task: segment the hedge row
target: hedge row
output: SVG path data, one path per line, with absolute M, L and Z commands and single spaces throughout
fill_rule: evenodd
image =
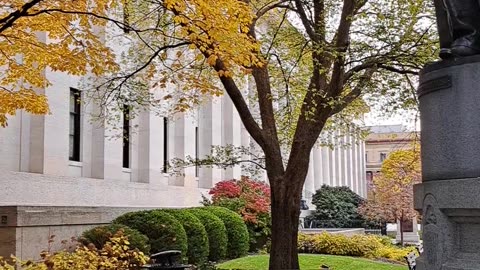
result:
M 161 211 L 153 210 L 142 211 L 127 213 L 115 219 L 112 223 L 117 223 L 125 225 L 142 233 L 148 237 L 151 248 L 150 252 L 155 253 L 167 250 L 180 250 L 184 255 L 187 254 L 187 236 L 185 230 L 180 222 L 175 218 L 169 214 Z
M 389 238 L 370 235 L 357 235 L 349 237 L 341 234 L 330 234 L 325 232 L 325 233 L 313 235 L 299 234 L 298 243 L 299 252 L 304 253 L 326 254 L 372 258 L 383 258 L 404 263 L 404 257 L 410 252 L 415 251 L 414 247 L 399 248 L 399 247 L 392 245 Z
M 203 265 L 207 260 L 216 261 L 227 258 L 237 258 L 247 254 L 249 243 L 248 230 L 241 217 L 236 213 L 223 207 L 200 207 L 187 209 L 160 209 L 127 213 L 115 219 L 111 225 L 98 227 L 83 233 L 84 243 L 92 243 L 99 247 L 103 246 L 112 234 L 121 229 L 130 240 L 131 246 L 147 253 L 155 253 L 167 250 L 180 250 L 190 264 Z

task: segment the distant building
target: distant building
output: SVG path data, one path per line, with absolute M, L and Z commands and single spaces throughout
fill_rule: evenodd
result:
M 419 140 L 419 132 L 406 131 L 405 127 L 401 125 L 383 125 L 379 126 L 372 126 L 368 127 L 370 133 L 367 137 L 365 143 L 366 177 L 369 188 L 376 172 L 380 172 L 381 167 L 383 162 L 391 152 L 398 150 L 405 150 L 411 148 L 415 141 Z

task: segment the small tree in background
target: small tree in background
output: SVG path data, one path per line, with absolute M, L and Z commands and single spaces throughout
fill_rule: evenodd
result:
M 421 176 L 420 153 L 417 147 L 411 150 L 401 150 L 392 152 L 382 165 L 381 171 L 373 180 L 373 197 L 361 205 L 359 209 L 361 214 L 365 217 L 376 220 L 382 221 L 393 222 L 400 221 L 401 244 L 403 245 L 403 222 L 408 221 L 416 217 L 417 214 L 413 207 L 413 185 L 421 182 Z
M 248 228 L 250 237 L 250 249 L 254 250 L 264 245 L 270 236 L 270 226 L 271 222 L 270 209 L 270 187 L 264 182 L 256 181 L 244 176 L 239 180 L 234 179 L 218 182 L 209 192 L 212 197 L 211 201 L 204 197 L 203 204 L 206 206 L 211 205 L 224 207 L 236 212 L 241 215 Z
M 344 228 L 361 227 L 365 224 L 363 218 L 359 215 L 358 210 L 359 205 L 363 202 L 363 199 L 349 188 L 345 186 L 339 187 L 333 187 L 324 185 L 313 195 L 312 202 L 316 207 L 314 214 L 308 217 L 306 221 L 316 221 L 317 226 L 325 228 Z

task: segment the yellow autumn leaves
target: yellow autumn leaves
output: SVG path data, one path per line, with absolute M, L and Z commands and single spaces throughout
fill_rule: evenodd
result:
M 16 110 L 23 109 L 32 114 L 45 114 L 49 112 L 45 90 L 51 84 L 46 75 L 47 70 L 64 72 L 75 75 L 84 75 L 88 72 L 97 75 L 116 70 L 117 66 L 114 60 L 114 55 L 104 44 L 95 29 L 104 26 L 107 21 L 85 14 L 89 12 L 103 16 L 107 15 L 108 8 L 114 5 L 116 1 L 108 0 L 97 0 L 93 6 L 92 1 L 84 0 L 48 0 L 40 1 L 20 16 L 14 14 L 25 9 L 25 4 L 31 1 L 19 0 L 0 0 L 0 20 L 8 17 L 15 18 L 15 22 L 0 33 L 0 125 L 7 126 L 7 115 L 15 115 Z
M 252 8 L 243 1 L 231 0 L 221 0 L 217 1 L 203 0 L 166 0 L 164 3 L 165 7 L 175 13 L 174 22 L 182 26 L 181 35 L 186 39 L 192 43 L 191 48 L 196 48 L 207 57 L 207 63 L 211 66 L 215 66 L 217 60 L 221 59 L 226 68 L 222 72 L 221 76 L 232 76 L 230 69 L 236 66 L 244 68 L 250 68 L 257 65 L 262 65 L 262 62 L 258 55 L 259 49 L 259 45 L 254 38 L 249 35 L 250 25 L 255 18 Z
M 14 23 L 0 32 L 0 109 L 0 125 L 5 126 L 7 122 L 7 115 L 14 115 L 17 109 L 23 109 L 32 114 L 46 114 L 49 110 L 45 94 L 51 84 L 48 77 L 49 71 L 56 71 L 79 76 L 90 74 L 94 76 L 102 76 L 120 71 L 121 61 L 105 43 L 106 33 L 105 29 L 110 21 L 113 27 L 125 27 L 121 22 L 131 25 L 131 35 L 141 39 L 148 33 L 150 41 L 157 42 L 167 37 L 189 43 L 188 57 L 179 56 L 177 61 L 183 61 L 187 58 L 198 59 L 195 66 L 215 66 L 220 59 L 223 67 L 217 70 L 217 75 L 231 77 L 235 72 L 244 71 L 263 64 L 258 54 L 260 46 L 250 34 L 250 25 L 255 18 L 252 7 L 244 2 L 236 0 L 167 0 L 161 3 L 150 3 L 159 7 L 147 7 L 139 2 L 127 0 L 42 0 L 25 10 L 27 0 L 0 0 L 0 7 L 9 7 L 0 9 L 0 28 L 4 18 L 14 18 Z M 168 29 L 155 29 L 158 16 L 163 16 L 172 27 Z M 147 80 L 153 78 L 155 73 L 160 74 L 161 70 L 149 63 L 146 68 Z M 121 7 L 128 3 L 128 18 L 122 17 Z M 146 48 L 159 45 L 146 43 Z M 200 88 L 200 93 L 210 93 Z M 212 85 L 200 85 L 214 89 Z M 216 95 L 219 91 L 215 90 L 211 92 Z M 145 10 L 156 13 L 147 14 Z M 195 77 L 183 75 L 184 78 Z

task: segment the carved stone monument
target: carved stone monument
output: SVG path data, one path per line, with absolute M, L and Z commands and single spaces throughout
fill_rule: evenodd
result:
M 422 229 L 424 245 L 424 252 L 417 260 L 417 270 L 480 270 L 480 264 L 480 0 L 436 0 L 435 4 L 440 37 L 441 50 L 440 55 L 443 60 L 426 66 L 421 73 L 418 93 L 420 102 L 421 126 L 423 183 L 415 186 L 415 208 L 422 213 Z

